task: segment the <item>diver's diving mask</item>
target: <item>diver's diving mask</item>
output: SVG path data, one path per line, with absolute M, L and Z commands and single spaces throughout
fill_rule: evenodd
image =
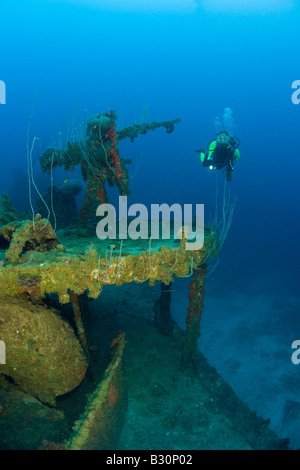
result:
M 225 147 L 227 147 L 230 141 L 230 137 L 227 132 L 225 133 L 224 131 L 222 134 L 222 132 L 218 134 L 217 141 L 218 146 Z

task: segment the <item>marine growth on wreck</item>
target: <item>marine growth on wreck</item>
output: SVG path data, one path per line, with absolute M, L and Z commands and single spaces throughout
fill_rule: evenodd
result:
M 0 200 L 0 340 L 6 345 L 6 362 L 0 365 L 0 429 L 3 448 L 48 449 L 110 449 L 117 445 L 127 408 L 126 376 L 131 374 L 124 366 L 123 357 L 131 334 L 120 330 L 109 344 L 103 346 L 101 367 L 96 368 L 93 361 L 100 350 L 91 344 L 89 326 L 89 303 L 101 295 L 106 286 L 120 287 L 132 283 L 152 286 L 161 283 L 161 296 L 155 305 L 155 320 L 152 325 L 160 334 L 172 339 L 175 327 L 170 314 L 170 297 L 171 287 L 178 277 L 190 277 L 190 289 L 187 301 L 186 331 L 176 347 L 181 358 L 179 365 L 185 371 L 194 366 L 197 353 L 197 341 L 200 334 L 200 319 L 203 306 L 205 279 L 210 261 L 216 258 L 221 245 L 220 234 L 212 227 L 204 227 L 204 245 L 198 250 L 186 250 L 186 232 L 182 226 L 181 237 L 176 238 L 173 233 L 171 239 L 133 239 L 100 240 L 96 237 L 94 220 L 98 205 L 108 202 L 106 185 L 117 187 L 121 196 L 129 195 L 128 168 L 130 160 L 120 156 L 119 141 L 126 138 L 132 141 L 140 135 L 163 127 L 171 135 L 180 119 L 134 125 L 117 131 L 115 110 L 93 116 L 87 120 L 86 135 L 82 140 L 68 142 L 63 149 L 49 147 L 39 158 L 41 169 L 48 174 L 59 166 L 71 171 L 78 165 L 86 186 L 83 204 L 79 212 L 76 226 L 57 229 L 51 221 L 39 214 L 21 214 L 14 209 L 8 196 L 4 194 Z M 74 415 L 59 405 L 64 401 L 68 403 L 76 393 L 83 404 Z M 268 435 L 264 446 L 277 446 L 276 437 Z M 16 423 L 23 417 L 24 427 L 17 428 Z M 55 198 L 57 191 L 50 194 Z

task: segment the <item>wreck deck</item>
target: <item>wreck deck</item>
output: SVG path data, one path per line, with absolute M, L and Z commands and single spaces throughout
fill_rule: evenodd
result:
M 61 230 L 57 232 L 59 242 L 54 249 L 47 251 L 24 250 L 15 262 L 7 261 L 7 250 L 0 250 L 0 298 L 18 295 L 27 292 L 34 299 L 52 293 L 58 294 L 60 303 L 69 303 L 71 290 L 76 294 L 82 294 L 87 290 L 89 297 L 97 298 L 101 292 L 103 285 L 119 285 L 132 282 L 140 283 L 148 281 L 150 285 L 154 285 L 156 281 L 162 281 L 166 284 L 172 282 L 174 276 L 182 277 L 189 276 L 198 265 L 205 262 L 211 257 L 216 255 L 218 242 L 216 233 L 206 227 L 203 247 L 199 250 L 186 250 L 186 239 L 155 240 L 150 238 L 146 240 L 135 240 L 127 239 L 123 241 L 100 240 L 94 235 L 89 234 L 77 229 Z

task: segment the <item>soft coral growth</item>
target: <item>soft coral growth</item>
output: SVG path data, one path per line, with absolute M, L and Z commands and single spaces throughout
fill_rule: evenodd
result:
M 115 169 L 117 179 L 120 179 L 122 175 L 121 168 L 120 159 L 117 141 L 116 126 L 114 122 L 112 122 L 112 124 L 110 128 L 107 132 L 105 136 L 108 139 L 112 142 L 112 147 L 110 151 L 109 152 L 109 156 L 111 157 L 111 161 Z

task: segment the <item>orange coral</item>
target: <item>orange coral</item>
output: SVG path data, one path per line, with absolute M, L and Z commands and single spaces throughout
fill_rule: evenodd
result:
M 118 391 L 116 387 L 115 388 L 113 384 L 110 384 L 108 395 L 108 399 L 109 405 L 111 408 L 114 407 L 118 400 Z
M 110 128 L 107 132 L 105 136 L 106 137 L 112 142 L 112 147 L 109 153 L 112 162 L 114 166 L 116 171 L 116 175 L 117 179 L 120 179 L 122 175 L 121 170 L 120 158 L 117 143 L 116 126 L 114 122 L 112 122 L 112 124 Z

